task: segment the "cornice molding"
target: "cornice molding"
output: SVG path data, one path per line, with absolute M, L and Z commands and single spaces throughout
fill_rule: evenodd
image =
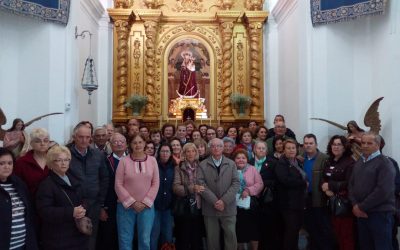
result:
M 80 3 L 82 7 L 97 24 L 99 21 L 103 16 L 103 15 L 105 12 L 106 11 L 102 4 L 97 0 L 81 0 Z
M 286 19 L 293 11 L 297 6 L 299 0 L 279 0 L 275 6 L 272 10 L 272 15 L 274 18 L 277 24 L 279 25 L 285 21 Z

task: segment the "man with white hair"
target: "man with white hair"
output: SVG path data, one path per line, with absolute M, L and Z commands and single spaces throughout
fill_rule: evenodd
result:
M 202 211 L 204 218 L 207 240 L 208 249 L 216 250 L 220 250 L 220 232 L 223 228 L 224 238 L 224 243 L 225 249 L 237 249 L 237 243 L 235 225 L 236 227 L 236 194 L 239 190 L 240 184 L 235 163 L 223 155 L 223 151 L 224 145 L 222 139 L 215 138 L 209 141 L 209 146 L 211 150 L 211 155 L 200 163 L 197 179 L 199 185 L 203 185 L 205 189 L 201 194 L 202 200 Z
M 73 135 L 73 142 L 69 147 L 71 154 L 70 169 L 67 171 L 78 180 L 82 189 L 82 203 L 86 210 L 87 215 L 92 221 L 93 227 L 93 231 L 89 241 L 89 249 L 94 250 L 96 245 L 96 240 L 100 214 L 103 208 L 109 182 L 109 179 L 106 162 L 106 155 L 98 149 L 90 147 L 91 133 L 91 129 L 84 124 L 79 124 L 74 128 Z
M 369 132 L 362 135 L 361 140 L 361 147 L 362 155 L 355 165 L 353 171 L 349 184 L 349 198 L 353 206 L 353 214 L 357 217 L 358 237 L 361 250 L 392 250 L 392 239 L 393 213 L 395 209 L 395 185 L 394 181 L 395 177 L 395 170 L 391 161 L 380 153 L 381 137 L 371 132 Z

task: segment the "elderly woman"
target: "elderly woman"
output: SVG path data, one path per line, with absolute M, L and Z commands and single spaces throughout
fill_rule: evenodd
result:
M 13 122 L 12 127 L 6 131 L 4 138 L 3 146 L 8 149 L 12 151 L 17 158 L 20 154 L 24 145 L 25 141 L 24 129 L 25 127 L 23 120 L 19 118 L 15 118 Z
M 233 153 L 234 160 L 238 170 L 238 174 L 240 182 L 240 188 L 238 192 L 238 199 L 249 199 L 255 201 L 263 189 L 263 184 L 261 176 L 255 168 L 248 163 L 248 155 L 246 150 L 238 149 Z M 258 241 L 260 237 L 259 232 L 259 220 L 258 205 L 252 204 L 248 207 L 241 207 L 238 202 L 236 229 L 237 238 L 239 249 L 245 249 L 244 244 L 250 242 L 251 250 L 258 250 Z
M 159 186 L 159 174 L 157 161 L 154 157 L 146 155 L 144 151 L 145 141 L 141 135 L 137 135 L 130 140 L 130 146 L 131 154 L 121 159 L 117 168 L 115 180 L 115 190 L 118 196 L 117 213 L 117 221 L 119 244 L 119 250 L 131 250 L 135 229 L 135 224 L 137 224 L 139 250 L 150 250 L 150 238 L 155 216 L 153 204 L 157 194 Z
M 275 168 L 275 172 L 277 179 L 276 188 L 277 186 L 278 207 L 282 214 L 284 231 L 283 234 L 283 250 L 293 250 L 298 248 L 299 231 L 303 222 L 306 190 L 307 184 L 306 175 L 296 158 L 297 152 L 297 143 L 292 139 L 287 139 L 284 143 L 284 154 L 279 160 Z
M 348 199 L 348 184 L 355 162 L 351 156 L 352 154 L 348 141 L 344 136 L 336 135 L 330 139 L 327 148 L 327 153 L 329 157 L 324 168 L 321 187 L 322 189 L 328 197 L 337 196 L 343 199 Z M 340 250 L 347 250 L 354 249 L 355 244 L 354 241 L 354 219 L 349 208 L 349 213 L 345 215 L 337 216 L 332 215 L 332 224 L 339 244 Z
M 85 216 L 86 210 L 82 205 L 81 192 L 79 181 L 67 172 L 71 158 L 71 154 L 67 147 L 61 146 L 53 146 L 47 154 L 47 164 L 51 170 L 48 177 L 40 184 L 36 196 L 36 204 L 38 212 L 42 221 L 41 236 L 41 240 L 43 249 L 88 249 L 89 237 L 79 232 L 76 226 L 75 220 Z
M 175 175 L 173 187 L 173 191 L 175 195 L 181 198 L 189 198 L 190 204 L 196 207 L 193 209 L 200 209 L 199 199 L 196 195 L 204 190 L 204 187 L 196 184 L 197 171 L 199 164 L 198 160 L 199 156 L 198 149 L 194 143 L 187 143 L 183 148 L 183 160 L 180 165 L 175 168 Z M 187 210 L 187 214 L 175 217 L 177 227 L 176 234 L 176 248 L 179 250 L 188 250 L 201 249 L 203 230 L 203 219 L 199 210 L 197 214 L 190 213 L 192 212 Z
M 160 186 L 154 203 L 155 211 L 155 217 L 151 235 L 151 250 L 157 250 L 161 246 L 167 243 L 173 243 L 173 217 L 171 211 L 173 196 L 172 188 L 174 179 L 174 175 L 175 163 L 172 156 L 172 150 L 171 145 L 165 142 L 160 145 L 160 149 L 158 153 L 159 157 L 157 158 L 159 173 L 159 178 Z
M 258 128 L 257 126 L 256 135 L 256 140 L 266 141 L 267 140 L 268 130 L 265 126 L 259 126 Z
M 45 179 L 49 175 L 49 171 L 46 162 L 46 157 L 49 146 L 50 141 L 48 132 L 42 128 L 37 128 L 32 130 L 30 134 L 31 139 L 30 143 L 32 150 L 28 151 L 25 155 L 21 157 L 17 160 L 15 168 L 14 173 L 24 181 L 28 187 L 32 199 L 34 199 L 35 194 L 41 181 Z
M 15 160 L 13 153 L 9 150 L 4 148 L 0 148 L 0 249 L 38 249 L 32 217 L 33 209 L 30 204 L 29 194 L 25 184 L 18 177 L 11 175 L 12 173 Z
M 234 151 L 238 150 L 239 149 L 243 149 L 246 151 L 247 151 L 249 161 L 253 160 L 254 156 L 253 155 L 253 148 L 252 135 L 250 130 L 246 128 L 243 128 L 241 133 L 240 134 L 240 142 L 236 147 Z
M 249 163 L 254 166 L 260 174 L 262 178 L 264 186 L 260 201 L 261 212 L 259 216 L 260 226 L 260 236 L 259 248 L 260 250 L 269 249 L 275 250 L 276 249 L 280 249 L 281 239 L 280 228 L 282 223 L 277 205 L 275 168 L 277 161 L 273 157 L 268 155 L 267 145 L 265 141 L 255 141 L 253 152 L 254 150 L 254 160 Z

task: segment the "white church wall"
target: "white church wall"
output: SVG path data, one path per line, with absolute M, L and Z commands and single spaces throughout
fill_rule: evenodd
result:
M 312 27 L 311 22 L 309 1 L 289 0 L 280 0 L 272 11 L 273 21 L 266 35 L 267 43 L 276 44 L 277 56 L 267 58 L 266 66 L 272 68 L 266 79 L 267 83 L 266 89 L 272 87 L 276 92 L 280 103 L 273 99 L 265 104 L 275 113 L 266 113 L 267 120 L 271 121 L 276 113 L 282 113 L 287 119 L 288 126 L 294 129 L 299 138 L 310 131 L 314 133 L 320 138 L 320 148 L 324 151 L 330 136 L 342 132 L 330 125 L 317 121 L 310 121 L 309 117 L 322 117 L 345 124 L 350 120 L 355 120 L 363 127 L 363 118 L 366 111 L 372 101 L 381 96 L 385 97 L 379 109 L 382 122 L 382 134 L 388 144 L 384 152 L 400 161 L 398 150 L 400 145 L 398 128 L 400 124 L 400 100 L 396 95 L 400 90 L 398 65 L 400 65 L 400 50 L 398 46 L 400 26 L 400 4 L 396 1 L 392 1 L 385 15 L 362 18 L 355 21 Z
M 10 128 L 13 118 L 20 117 L 26 120 L 41 114 L 52 112 L 64 112 L 64 114 L 50 117 L 34 123 L 30 128 L 41 127 L 48 129 L 53 139 L 61 143 L 65 142 L 69 139 L 73 125 L 82 120 L 88 120 L 98 126 L 108 122 L 111 116 L 111 86 L 111 27 L 104 7 L 96 0 L 81 0 L 79 1 L 71 1 L 69 23 L 65 26 L 40 21 L 33 19 L 0 12 L 0 47 L 5 48 L 0 55 L 0 106 L 8 116 L 8 123 L 2 128 Z M 80 85 L 85 60 L 89 53 L 89 37 L 75 39 L 75 26 L 78 26 L 78 32 L 88 30 L 93 33 L 92 40 L 92 55 L 94 59 L 99 83 L 99 90 L 93 92 L 92 105 L 87 104 L 87 92 L 83 90 Z

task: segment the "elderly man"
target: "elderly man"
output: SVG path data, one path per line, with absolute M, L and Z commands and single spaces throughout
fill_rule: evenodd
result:
M 97 250 L 101 250 L 118 249 L 118 239 L 116 219 L 116 214 L 117 196 L 114 188 L 115 184 L 115 173 L 119 163 L 120 159 L 126 156 L 127 146 L 126 138 L 120 133 L 116 132 L 111 136 L 110 140 L 112 152 L 107 158 L 108 160 L 108 171 L 110 180 L 106 197 L 104 204 L 104 209 L 100 215 L 100 220 L 98 237 L 97 242 Z
M 94 129 L 93 142 L 91 145 L 93 148 L 96 148 L 108 155 L 112 152 L 111 149 L 110 143 L 108 140 L 109 138 L 107 133 L 107 129 L 103 127 L 98 127 Z
M 361 147 L 362 155 L 355 165 L 353 171 L 349 184 L 349 198 L 353 206 L 353 213 L 357 218 L 359 242 L 361 250 L 392 250 L 392 239 L 393 213 L 395 209 L 395 185 L 394 181 L 395 177 L 395 170 L 391 161 L 380 153 L 381 138 L 377 135 L 369 132 L 362 135 L 361 140 Z
M 73 137 L 74 142 L 70 145 L 71 157 L 70 167 L 68 171 L 69 173 L 79 180 L 82 190 L 82 201 L 87 211 L 86 215 L 92 220 L 93 228 L 93 232 L 89 242 L 89 250 L 95 249 L 97 232 L 99 219 L 101 211 L 103 208 L 109 182 L 108 171 L 107 172 L 106 158 L 105 154 L 95 148 L 90 147 L 91 131 L 85 124 L 79 124 L 74 128 Z
M 271 137 L 267 139 L 268 152 L 274 153 L 273 152 L 273 139 L 276 134 L 277 135 L 283 136 L 284 140 L 285 139 L 289 138 L 296 139 L 287 135 L 287 129 L 285 123 L 282 121 L 278 121 L 274 123 L 274 129 L 273 127 L 274 135 L 274 136 Z M 270 135 L 270 132 L 268 132 L 268 135 Z
M 296 140 L 296 136 L 294 132 L 289 128 L 288 127 L 287 129 L 285 125 L 285 133 L 286 136 L 291 138 L 295 140 Z M 275 126 L 277 122 L 283 122 L 285 124 L 285 119 L 283 115 L 278 114 L 278 115 L 275 116 L 274 121 L 274 126 Z M 275 136 L 276 135 L 275 128 L 271 128 L 268 130 L 267 139 Z
M 204 191 L 200 194 L 202 198 L 202 212 L 204 217 L 207 239 L 208 250 L 220 250 L 220 232 L 222 227 L 224 235 L 224 245 L 226 250 L 230 250 L 237 249 L 237 243 L 235 226 L 236 224 L 236 194 L 239 190 L 240 184 L 236 167 L 233 161 L 223 156 L 223 140 L 215 138 L 208 143 L 211 150 L 211 155 L 200 163 L 198 175 L 198 184 L 204 186 Z
M 110 139 L 113 134 L 115 129 L 113 123 L 108 123 L 110 124 L 105 124 L 103 127 L 106 129 L 107 133 L 107 139 L 110 140 Z

